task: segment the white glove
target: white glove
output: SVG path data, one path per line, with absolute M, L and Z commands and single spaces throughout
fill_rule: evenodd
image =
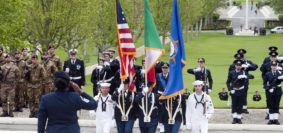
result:
M 144 87 L 143 90 L 143 92 L 144 94 L 148 92 L 149 91 L 148 87 Z
M 197 72 L 201 71 L 201 68 L 197 68 L 192 70 L 195 72 Z
M 274 92 L 274 89 L 269 89 L 269 92 L 272 93 Z
M 96 68 L 100 70 L 104 67 L 100 65 L 99 64 Z
M 68 68 L 66 68 L 65 72 L 68 73 L 70 72 L 70 69 Z
M 282 80 L 283 79 L 283 75 L 282 75 L 277 78 Z
M 90 117 L 95 117 L 95 111 L 94 110 L 90 110 L 89 113 Z
M 277 60 L 280 61 L 282 61 L 283 59 L 283 57 L 281 57 L 277 56 Z
M 245 68 L 249 67 L 250 66 L 246 64 L 242 64 L 242 67 Z
M 97 85 L 100 85 L 102 82 L 103 81 L 99 81 L 98 80 Z
M 205 117 L 208 119 L 210 119 L 212 115 L 210 114 L 205 114 Z
M 81 89 L 85 88 L 83 87 L 85 86 L 81 86 Z
M 104 62 L 105 67 L 106 66 L 110 66 L 110 63 L 108 62 Z
M 238 79 L 242 79 L 245 78 L 246 80 L 247 76 L 245 75 L 240 75 L 239 74 Z
M 282 69 L 282 67 L 278 66 L 277 65 L 277 70 L 281 71 Z
M 231 90 L 230 93 L 233 94 L 235 93 L 235 90 Z
M 121 93 L 124 87 L 124 83 L 123 85 L 122 83 L 118 89 L 118 93 Z
M 186 125 L 187 129 L 191 129 L 191 127 L 192 123 L 186 123 Z
M 208 93 L 211 93 L 212 91 L 212 89 L 208 89 Z
M 146 72 L 146 70 L 145 69 L 141 69 L 141 74 L 145 74 Z

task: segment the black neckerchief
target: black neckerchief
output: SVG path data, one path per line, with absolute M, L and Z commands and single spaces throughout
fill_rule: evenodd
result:
M 104 102 L 102 97 L 101 96 L 102 106 L 102 112 L 106 112 L 106 103 L 109 97 L 108 95 L 105 101 Z
M 197 109 L 197 105 L 200 104 L 202 105 L 204 109 L 203 112 L 204 114 L 205 112 L 205 102 L 202 102 L 204 98 L 204 94 L 203 93 L 200 101 L 198 101 L 196 95 L 194 93 L 194 97 L 196 101 L 195 109 L 196 107 Z

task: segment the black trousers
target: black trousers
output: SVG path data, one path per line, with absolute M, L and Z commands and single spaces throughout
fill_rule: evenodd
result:
M 238 90 L 233 94 L 231 94 L 232 102 L 232 113 L 242 114 L 243 110 L 244 97 L 244 93 L 242 92 L 245 90 Z
M 281 97 L 282 95 L 271 93 L 268 92 L 267 96 L 268 94 L 268 97 L 267 102 L 269 106 L 269 114 L 278 113 L 279 113 L 279 109 Z

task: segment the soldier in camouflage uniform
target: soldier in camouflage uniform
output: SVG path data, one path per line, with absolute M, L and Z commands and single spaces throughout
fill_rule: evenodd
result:
M 15 104 L 14 100 L 15 98 L 15 91 L 18 79 L 20 75 L 20 72 L 17 66 L 13 63 L 11 58 L 10 55 L 6 55 L 5 58 L 6 63 L 2 66 L 1 67 L 1 72 L 0 72 L 2 76 L 1 85 L 1 96 L 0 96 L 3 103 L 2 106 L 3 112 L 1 115 L 1 117 L 5 117 L 7 116 L 14 117 L 13 112 Z
M 46 77 L 43 83 L 44 89 L 43 87 L 42 92 L 43 90 L 42 95 L 52 92 L 56 91 L 55 90 L 55 86 L 53 84 L 53 75 L 57 70 L 57 68 L 54 62 L 51 61 L 49 57 L 48 59 L 48 54 L 49 53 L 45 52 L 42 57 L 41 65 L 45 68 L 46 73 Z
M 0 47 L 0 67 L 5 64 L 4 54 L 3 47 Z M 1 95 L 1 81 L 0 83 L 0 97 Z M 0 98 L 0 106 L 2 106 L 2 102 Z
M 4 54 L 5 56 L 3 49 L 3 47 L 0 47 L 0 66 L 4 65 L 5 63 Z
M 25 103 L 24 94 L 24 93 L 27 89 L 26 87 L 25 76 L 24 71 L 26 67 L 26 63 L 21 57 L 22 55 L 20 51 L 17 51 L 15 54 L 15 61 L 14 59 L 15 64 L 19 69 L 20 73 L 19 74 L 19 78 L 16 90 L 15 103 L 16 104 L 15 108 L 15 112 L 20 112 L 24 111 L 22 109 Z
M 49 58 L 50 61 L 54 62 L 55 66 L 56 64 L 57 70 L 62 70 L 62 63 L 60 62 L 60 58 L 54 54 L 55 50 L 56 49 L 52 46 L 48 46 L 48 50 Z
M 36 55 L 32 55 L 31 59 L 31 63 L 33 64 L 28 65 L 27 69 L 25 70 L 27 82 L 28 82 L 27 85 L 28 90 L 27 92 L 29 104 L 30 112 L 30 118 L 35 117 L 35 118 L 39 115 L 37 114 L 38 112 L 39 105 L 42 89 L 42 85 L 43 81 L 45 78 L 45 70 L 43 66 L 38 63 L 38 56 Z
M 30 60 L 30 56 L 28 54 L 29 50 L 28 52 L 28 48 L 23 48 L 22 51 L 21 55 L 22 54 L 21 58 L 23 59 L 21 60 L 28 61 L 29 58 Z
M 30 57 L 28 53 L 29 53 L 29 52 L 28 48 L 23 48 L 22 51 L 22 56 L 21 57 L 23 61 L 25 61 L 26 64 L 30 64 L 31 62 L 30 61 Z M 25 78 L 24 82 L 23 86 L 25 86 L 22 88 L 25 88 L 23 93 L 24 99 L 24 107 L 27 108 L 28 101 L 27 90 L 27 82 Z

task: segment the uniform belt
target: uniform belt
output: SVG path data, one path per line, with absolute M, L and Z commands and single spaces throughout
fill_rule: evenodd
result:
M 71 80 L 77 80 L 82 78 L 82 76 L 77 76 L 79 77 L 70 77 Z
M 232 88 L 235 90 L 240 90 L 244 89 L 244 86 L 237 88 Z

